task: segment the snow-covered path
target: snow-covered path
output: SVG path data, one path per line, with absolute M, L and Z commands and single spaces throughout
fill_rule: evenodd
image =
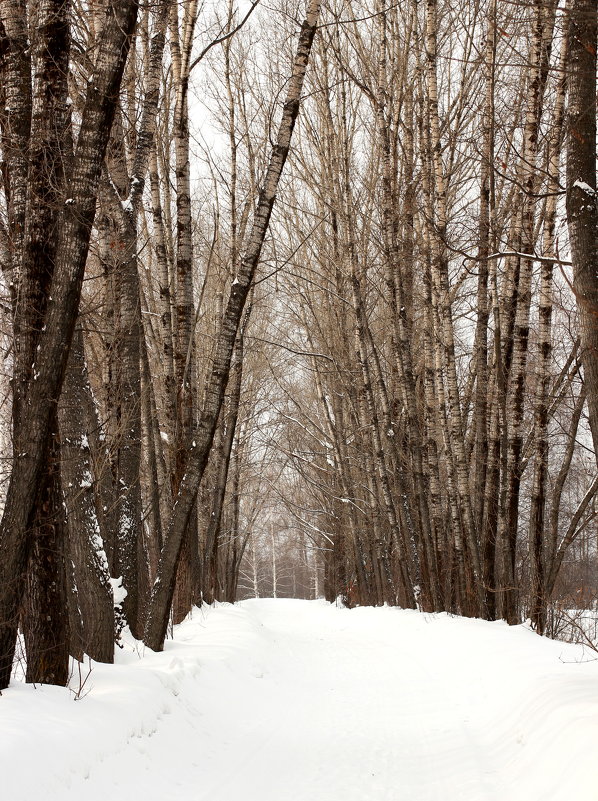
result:
M 84 688 L 92 691 L 77 703 L 63 689 L 14 686 L 0 700 L 0 798 L 108 801 L 443 801 L 597 801 L 598 795 L 598 664 L 579 648 L 540 639 L 524 628 L 389 609 L 338 609 L 322 602 L 259 600 L 197 613 L 180 627 L 163 654 L 124 652 L 115 667 L 95 666 Z

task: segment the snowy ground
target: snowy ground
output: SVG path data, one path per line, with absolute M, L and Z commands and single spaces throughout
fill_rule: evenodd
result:
M 119 653 L 117 666 L 94 666 L 78 701 L 69 690 L 15 684 L 0 697 L 0 798 L 15 801 L 38 798 L 51 801 L 376 801 L 598 801 L 598 662 L 580 647 L 544 640 L 524 628 L 389 609 L 338 609 L 323 602 L 260 600 L 198 612 L 177 629 L 163 654 L 141 653 L 131 647 Z

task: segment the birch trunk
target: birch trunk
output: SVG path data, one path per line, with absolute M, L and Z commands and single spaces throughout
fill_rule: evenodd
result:
M 427 0 L 426 27 L 426 44 L 428 107 L 430 126 L 430 146 L 434 178 L 432 249 L 432 267 L 433 285 L 438 296 L 439 334 L 437 341 L 438 348 L 442 344 L 437 366 L 439 383 L 446 381 L 446 407 L 447 436 L 449 459 L 454 459 L 455 487 L 458 494 L 459 510 L 454 516 L 455 524 L 463 527 L 463 542 L 467 548 L 468 560 L 474 586 L 467 589 L 466 606 L 474 614 L 484 615 L 485 599 L 483 588 L 479 544 L 476 538 L 469 488 L 469 475 L 464 446 L 464 430 L 457 378 L 452 310 L 448 279 L 448 268 L 446 248 L 447 222 L 447 185 L 442 159 L 438 105 L 437 70 L 437 0 Z
M 534 414 L 535 442 L 533 459 L 534 463 L 529 532 L 531 595 L 529 616 L 538 633 L 543 635 L 546 623 L 546 607 L 547 603 L 545 565 L 545 522 L 546 488 L 548 477 L 549 446 L 548 437 L 550 374 L 550 362 L 552 351 L 553 262 L 545 260 L 541 262 L 540 296 L 538 313 L 539 317 L 536 389 L 536 401 Z M 566 41 L 565 37 L 559 62 L 562 77 L 559 82 L 549 146 L 548 175 L 548 195 L 544 214 L 543 253 L 548 259 L 556 257 L 555 244 L 555 231 L 560 171 L 560 152 L 564 119 L 565 91 Z
M 527 378 L 526 374 L 529 334 L 533 259 L 521 258 L 516 285 L 516 307 L 515 311 L 512 367 L 507 405 L 507 418 L 509 427 L 506 462 L 506 495 L 504 513 L 499 532 L 500 549 L 499 558 L 500 571 L 499 608 L 501 616 L 512 624 L 519 623 L 518 596 L 516 581 L 516 558 L 519 511 L 519 499 L 522 471 L 523 420 Z M 537 184 L 536 164 L 538 156 L 538 140 L 555 15 L 555 5 L 552 1 L 548 6 L 536 0 L 534 33 L 529 60 L 530 64 L 523 153 L 519 169 L 519 183 L 524 189 L 521 205 L 519 240 L 522 253 L 534 253 L 534 232 L 535 192 Z
M 482 577 L 485 594 L 485 602 L 489 617 L 493 617 L 494 562 L 494 538 L 484 526 L 486 493 L 489 463 L 488 456 L 489 433 L 490 429 L 488 416 L 489 386 L 488 347 L 489 299 L 488 295 L 490 242 L 493 194 L 494 134 L 494 100 L 496 37 L 496 0 L 491 3 L 486 39 L 485 58 L 485 96 L 482 126 L 482 149 L 480 183 L 480 204 L 478 230 L 478 262 L 477 317 L 474 348 L 476 379 L 473 416 L 474 438 L 473 471 L 473 507 L 475 526 L 481 542 Z
M 196 0 L 184 4 L 183 24 L 179 33 L 177 5 L 171 5 L 171 50 L 176 96 L 174 115 L 174 137 L 176 192 L 176 292 L 174 302 L 174 354 L 175 420 L 171 484 L 172 496 L 176 496 L 183 478 L 196 415 L 196 391 L 194 347 L 193 254 L 189 143 L 189 117 L 188 102 L 191 50 L 198 9 Z M 174 622 L 181 622 L 192 607 L 199 563 L 197 520 L 194 514 L 188 522 L 178 567 L 174 606 Z

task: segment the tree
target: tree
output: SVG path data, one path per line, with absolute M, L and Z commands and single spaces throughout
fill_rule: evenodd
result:
M 588 0 L 573 0 L 570 9 L 568 77 L 567 198 L 567 212 L 574 276 L 574 290 L 580 319 L 581 355 L 588 395 L 587 399 L 591 432 L 598 466 L 598 274 L 596 270 L 598 259 L 598 200 L 596 192 L 596 72 L 597 16 L 596 4 Z
M 294 126 L 299 110 L 301 91 L 319 15 L 319 0 L 311 0 L 300 32 L 297 50 L 277 138 L 254 215 L 253 225 L 244 254 L 241 258 L 231 289 L 218 334 L 214 356 L 205 392 L 205 398 L 198 425 L 194 433 L 194 440 L 188 454 L 187 471 L 180 485 L 162 552 L 152 595 L 145 633 L 144 642 L 154 650 L 162 650 L 166 631 L 174 587 L 175 576 L 183 538 L 207 462 L 227 383 L 237 334 L 247 296 L 250 289 L 268 227 L 279 181 L 287 158 Z
M 161 0 L 138 16 L 133 2 L 106 3 L 84 13 L 54 0 L 0 0 L 0 258 L 4 283 L 5 361 L 13 375 L 12 473 L 0 530 L 0 679 L 7 683 L 18 624 L 26 637 L 29 679 L 65 682 L 68 653 L 110 661 L 122 616 L 113 609 L 115 581 L 124 580 L 124 613 L 134 635 L 161 650 L 169 621 L 181 621 L 194 604 L 234 598 L 240 578 L 253 592 L 304 593 L 309 585 L 354 604 L 392 604 L 517 621 L 529 615 L 541 633 L 550 601 L 562 591 L 562 566 L 594 518 L 598 483 L 589 464 L 583 404 L 595 439 L 596 276 L 595 9 L 579 1 L 563 16 L 553 1 L 515 5 L 486 0 L 474 3 L 332 4 L 320 26 L 318 3 L 310 2 L 293 57 L 293 17 L 285 0 L 244 29 L 258 2 L 241 13 L 233 0 L 214 8 Z M 569 222 L 572 265 L 560 253 L 564 223 Z M 571 265 L 580 321 L 578 334 L 567 271 Z M 560 152 L 567 138 L 566 216 Z M 189 111 L 200 85 L 201 126 Z M 260 538 L 265 519 L 275 522 L 274 536 Z M 281 108 L 281 80 L 294 63 Z
M 26 575 L 30 553 L 42 560 L 44 555 L 33 547 L 32 529 L 37 513 L 43 513 L 46 500 L 42 498 L 45 467 L 50 460 L 57 402 L 63 382 L 76 319 L 91 231 L 95 214 L 101 166 L 108 141 L 124 67 L 137 15 L 135 0 L 107 4 L 95 64 L 87 86 L 79 130 L 75 135 L 68 113 L 66 76 L 70 33 L 67 3 L 47 1 L 40 5 L 38 56 L 34 62 L 26 44 L 27 7 L 5 2 L 1 8 L 3 67 L 21 91 L 12 95 L 5 129 L 11 137 L 13 112 L 18 119 L 16 142 L 9 142 L 9 152 L 15 153 L 15 162 L 7 165 L 19 205 L 13 214 L 13 232 L 19 245 L 22 227 L 32 232 L 30 243 L 21 245 L 24 256 L 19 281 L 25 287 L 44 277 L 35 306 L 22 305 L 25 294 L 18 291 L 15 325 L 18 337 L 30 315 L 36 314 L 36 327 L 25 332 L 35 340 L 27 348 L 35 354 L 17 378 L 13 467 L 0 529 L 0 689 L 9 683 Z M 42 614 L 38 606 L 35 624 L 48 645 L 39 663 L 38 677 L 59 683 L 66 682 L 68 650 L 65 646 L 63 632 L 53 634 L 54 626 L 65 613 L 62 597 L 54 592 Z M 51 521 L 47 523 L 58 547 L 45 575 L 40 577 L 39 597 L 61 583 L 61 535 Z M 69 140 L 75 142 L 68 172 L 65 165 Z M 45 258 L 40 266 L 34 258 L 35 245 Z M 25 130 L 28 111 L 31 115 L 30 131 Z M 33 93 L 26 86 L 31 70 Z M 45 169 L 51 169 L 54 180 L 49 181 Z

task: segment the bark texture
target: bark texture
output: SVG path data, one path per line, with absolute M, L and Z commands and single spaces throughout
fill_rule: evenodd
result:
M 17 457 L 9 484 L 0 531 L 0 689 L 9 684 L 15 646 L 19 612 L 25 584 L 26 568 L 31 539 L 30 528 L 44 467 L 47 463 L 56 405 L 64 378 L 70 345 L 77 315 L 82 282 L 95 210 L 101 166 L 108 139 L 124 66 L 137 15 L 137 4 L 132 0 L 108 4 L 96 62 L 88 85 L 71 169 L 64 183 L 56 228 L 47 241 L 55 252 L 51 292 L 47 298 L 48 305 L 40 331 L 33 369 L 34 380 L 27 385 L 27 398 L 20 411 L 19 434 L 15 443 Z M 60 60 L 65 54 L 59 49 L 53 51 L 51 58 Z M 66 7 L 59 3 L 55 14 L 66 16 Z
M 588 396 L 587 400 L 591 433 L 598 467 L 598 269 L 598 198 L 596 192 L 596 74 L 597 12 L 596 3 L 591 0 L 573 0 L 570 9 L 568 80 L 567 199 L 567 215 L 574 273 L 574 286 L 579 317 L 582 348 L 581 356 Z

